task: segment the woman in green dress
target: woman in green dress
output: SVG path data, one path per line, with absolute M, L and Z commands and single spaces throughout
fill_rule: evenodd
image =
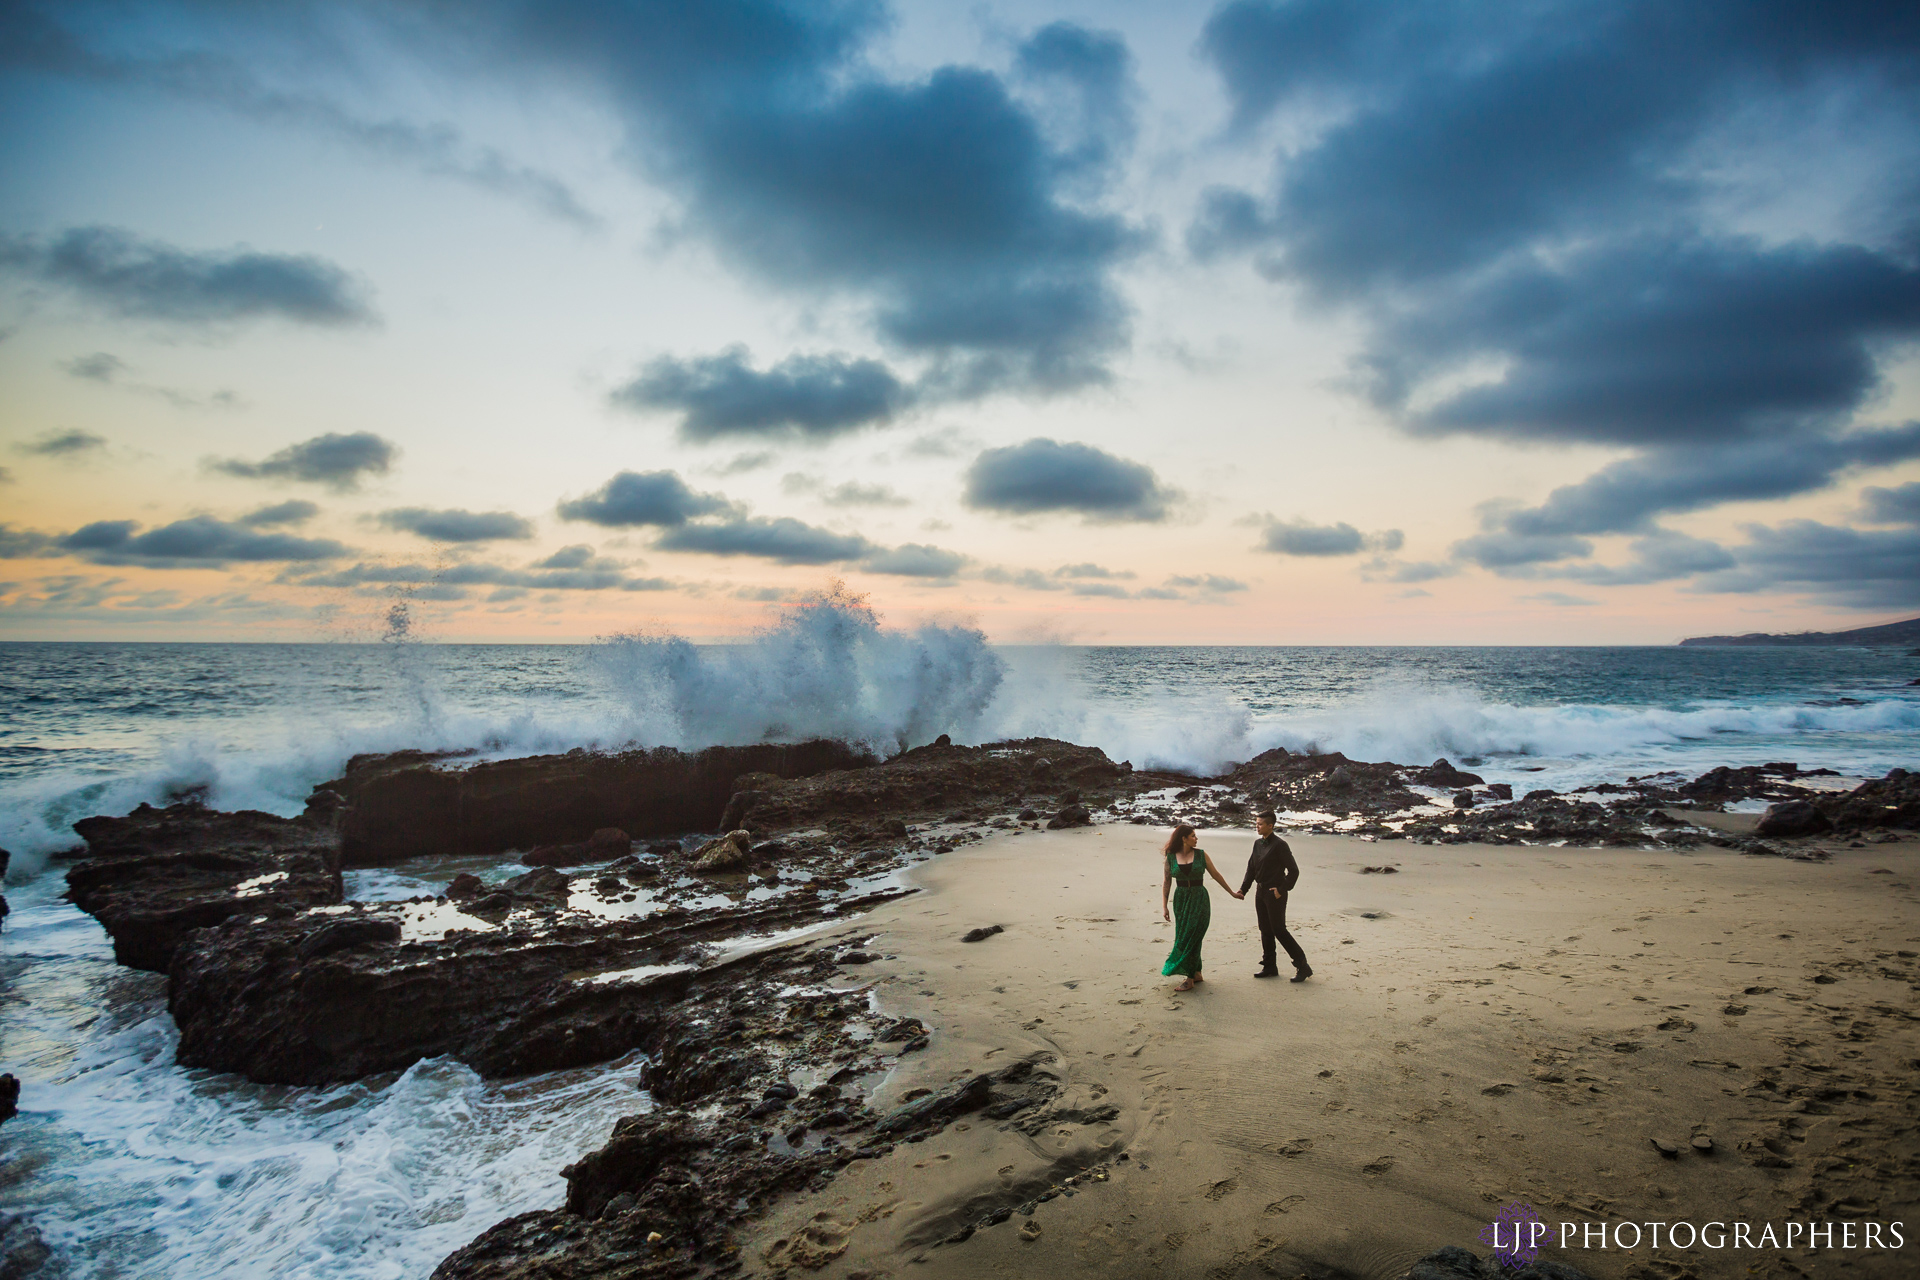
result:
M 1210 874 L 1233 899 L 1244 896 L 1229 886 L 1205 852 L 1197 847 L 1197 832 L 1190 824 L 1176 825 L 1164 849 L 1165 867 L 1162 890 L 1163 919 L 1175 922 L 1175 937 L 1172 950 L 1162 969 L 1163 976 L 1183 975 L 1183 980 L 1174 990 L 1185 993 L 1204 980 L 1202 969 L 1202 943 L 1210 921 L 1210 898 L 1204 884 L 1206 875 Z M 1171 894 L 1171 915 L 1169 911 L 1169 890 Z

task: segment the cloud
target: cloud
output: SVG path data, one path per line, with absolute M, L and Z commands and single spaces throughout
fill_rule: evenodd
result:
M 1597 601 L 1556 591 L 1545 591 L 1517 597 L 1520 601 L 1540 603 L 1558 607 L 1578 607 L 1596 605 Z
M 1167 586 L 1195 589 L 1210 593 L 1221 594 L 1240 592 L 1251 589 L 1247 583 L 1226 576 L 1211 574 L 1193 576 L 1172 576 L 1166 579 Z
M 306 587 L 373 587 L 399 585 L 430 588 L 439 593 L 434 599 L 465 599 L 467 587 L 493 587 L 514 590 L 571 591 L 652 591 L 673 589 L 674 584 L 662 578 L 630 578 L 621 563 L 592 555 L 590 547 L 569 547 L 522 569 L 485 561 L 466 561 L 448 565 L 431 566 L 415 563 L 391 564 L 363 562 L 339 570 L 284 579 Z M 488 599 L 517 598 L 495 592 Z
M 444 123 L 417 123 L 396 118 L 373 120 L 357 116 L 326 96 L 264 85 L 249 66 L 262 61 L 258 44 L 250 39 L 240 53 L 229 57 L 212 46 L 234 28 L 195 28 L 183 22 L 149 29 L 136 55 L 99 26 L 85 21 L 62 27 L 60 6 L 33 7 L 30 3 L 10 6 L 8 62 L 15 66 L 111 84 L 131 84 L 193 102 L 211 104 L 264 123 L 305 129 L 383 158 L 413 165 L 422 173 L 461 181 L 485 191 L 521 200 L 540 211 L 588 230 L 598 229 L 601 220 L 581 205 L 567 185 L 551 174 L 516 162 L 494 148 L 467 145 L 457 130 Z M 288 16 L 287 28 L 302 63 L 322 65 L 341 49 L 292 10 L 259 9 L 268 32 Z M 167 48 L 167 38 L 184 35 L 183 48 Z
M 880 4 L 858 2 L 802 7 L 765 0 L 745 0 L 723 7 L 582 0 L 560 6 L 498 0 L 459 11 L 462 38 L 488 37 L 504 65 L 592 84 L 620 106 L 629 130 L 628 154 L 681 198 L 686 231 L 708 240 L 729 263 L 764 282 L 805 295 L 847 298 L 860 306 L 880 341 L 940 366 L 951 388 L 1061 391 L 1107 380 L 1106 360 L 1129 341 L 1131 311 L 1112 274 L 1149 242 L 1147 234 L 1097 206 L 1113 185 L 1132 132 L 1113 108 L 1126 100 L 1132 64 L 1120 40 L 1058 23 L 1017 48 L 1015 82 L 985 69 L 948 65 L 904 81 L 881 78 L 864 51 L 891 23 Z M 840 429 L 844 415 L 794 418 L 784 409 L 745 421 L 780 423 L 783 430 Z M 1060 106 L 1078 96 L 1083 129 Z
M 1920 606 L 1920 528 L 1867 531 L 1800 519 L 1777 526 L 1749 525 L 1745 529 L 1749 542 L 1729 549 L 1738 567 L 1698 578 L 1697 589 L 1711 592 L 1802 591 L 1846 608 L 1910 610 Z
M 534 526 L 525 518 L 507 511 L 473 512 L 462 509 L 437 510 L 411 507 L 386 510 L 377 516 L 378 522 L 388 528 L 415 533 L 419 536 L 441 542 L 466 543 L 505 539 L 524 540 L 534 537 Z
M 342 492 L 356 488 L 362 476 L 387 474 L 398 455 L 397 446 L 370 431 L 347 434 L 329 433 L 286 447 L 257 463 L 238 459 L 213 460 L 208 464 L 214 471 L 245 478 L 283 479 L 322 484 Z
M 338 542 L 324 539 L 306 539 L 283 533 L 262 533 L 244 525 L 224 522 L 210 516 L 193 516 L 137 535 L 138 521 L 96 521 L 55 540 L 59 548 L 100 564 L 174 568 L 220 567 L 232 562 L 310 562 L 337 558 L 348 554 L 348 549 Z
M 1131 571 L 1116 571 L 1094 563 L 1084 562 L 1076 564 L 1061 566 L 1052 571 L 1054 577 L 1063 578 L 1110 580 L 1135 578 L 1136 574 Z
M 634 380 L 614 391 L 612 400 L 628 409 L 674 411 L 680 415 L 679 435 L 684 441 L 703 442 L 726 437 L 749 436 L 825 439 L 871 425 L 885 424 L 911 404 L 912 392 L 880 361 L 836 355 L 793 356 L 764 372 L 751 369 L 746 348 L 736 346 L 718 355 L 683 360 L 662 356 L 649 363 Z
M 1593 548 L 1592 543 L 1582 538 L 1558 534 L 1526 534 L 1503 530 L 1496 530 L 1457 541 L 1451 549 L 1455 557 L 1495 571 L 1589 555 Z
M 691 552 L 726 557 L 746 555 L 767 558 L 783 564 L 824 564 L 856 559 L 878 551 L 866 538 L 856 534 L 839 534 L 787 517 L 763 517 L 739 516 L 721 523 L 683 523 L 669 529 L 653 544 L 658 550 Z
M 34 531 L 17 529 L 8 524 L 0 523 L 0 559 L 14 559 L 51 554 L 59 554 L 55 539 L 46 534 Z
M 836 507 L 899 507 L 912 505 L 910 501 L 884 484 L 862 484 L 856 481 L 846 481 L 828 490 L 822 478 L 802 473 L 791 473 L 782 478 L 783 491 L 795 494 L 816 493 L 824 504 Z
M 1910 482 L 1894 488 L 1871 487 L 1861 491 L 1867 522 L 1881 524 L 1920 524 L 1920 482 Z
M 1269 518 L 1262 536 L 1262 549 L 1284 555 L 1310 557 L 1323 557 L 1356 554 L 1363 550 L 1390 552 L 1399 550 L 1404 544 L 1404 536 L 1400 530 L 1387 530 L 1365 535 L 1345 521 L 1329 525 L 1315 525 L 1301 519 L 1283 522 Z
M 185 251 L 114 228 L 95 226 L 68 229 L 50 241 L 34 236 L 0 236 L 0 266 L 66 291 L 123 316 L 192 324 L 216 323 L 270 317 L 317 326 L 369 325 L 376 319 L 358 284 L 341 268 L 316 256 L 276 255 L 239 248 L 222 253 Z
M 1510 576 L 1555 577 L 1596 585 L 1632 585 L 1670 581 L 1731 568 L 1737 563 L 1733 556 L 1718 543 L 1663 529 L 1659 529 L 1629 544 L 1632 560 L 1621 566 L 1591 565 L 1570 565 L 1524 571 Z
M 74 358 L 62 363 L 62 367 L 74 378 L 106 384 L 111 383 L 128 368 L 123 361 L 110 353 L 97 352 L 90 355 Z
M 1179 591 L 1173 589 L 1153 587 L 1140 589 L 1136 594 L 1137 598 L 1161 600 L 1178 600 L 1184 598 Z
M 296 499 L 280 503 L 263 506 L 239 518 L 236 523 L 244 526 L 257 528 L 301 524 L 317 515 L 320 509 L 316 504 L 309 501 Z
M 1167 518 L 1178 493 L 1163 485 L 1148 466 L 1114 456 L 1089 445 L 1036 438 L 1020 444 L 981 452 L 967 472 L 964 500 L 970 508 L 1020 515 L 1075 511 L 1096 522 L 1158 522 Z
M 622 470 L 590 495 L 558 503 L 557 512 L 563 519 L 616 528 L 643 526 L 676 527 L 695 517 L 735 512 L 736 506 L 720 495 L 695 493 L 674 471 L 639 473 Z
M 871 572 L 903 576 L 933 578 L 952 578 L 968 562 L 968 557 L 958 553 L 924 544 L 908 543 L 895 548 L 879 551 L 869 555 L 861 562 L 861 567 Z
M 1209 20 L 1200 46 L 1226 86 L 1240 138 L 1281 137 L 1265 189 L 1208 191 L 1187 236 L 1196 257 L 1250 253 L 1262 275 L 1359 320 L 1364 337 L 1351 384 L 1412 433 L 1625 447 L 1639 452 L 1462 549 L 1466 556 L 1511 564 L 1578 553 L 1574 539 L 1604 532 L 1649 533 L 1657 515 L 1810 491 L 1895 444 L 1896 433 L 1848 430 L 1887 385 L 1885 369 L 1920 337 L 1920 220 L 1913 215 L 1911 138 L 1920 126 L 1920 31 L 1904 11 L 1803 7 L 1789 14 L 1726 0 L 1677 7 L 1641 0 L 1603 7 L 1550 2 L 1500 13 L 1456 3 L 1229 0 Z
M 33 441 L 15 446 L 22 452 L 44 456 L 70 457 L 105 447 L 107 443 L 104 437 L 80 430 L 71 429 L 66 431 L 50 432 Z
M 1132 593 L 1127 589 L 1116 584 L 1096 582 L 1077 582 L 1071 584 L 1067 589 L 1076 596 L 1123 599 L 1131 598 Z
M 714 469 L 712 473 L 724 477 L 760 469 L 773 464 L 778 458 L 778 454 L 770 449 L 743 453 L 736 455 L 725 463 Z

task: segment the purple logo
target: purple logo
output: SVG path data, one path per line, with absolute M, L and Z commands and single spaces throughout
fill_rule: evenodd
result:
M 1493 1222 L 1481 1230 L 1478 1237 L 1479 1241 L 1492 1247 L 1494 1260 L 1505 1268 L 1517 1268 L 1533 1262 L 1540 1254 L 1540 1242 L 1548 1236 L 1550 1229 L 1529 1203 L 1513 1202 L 1499 1210 Z

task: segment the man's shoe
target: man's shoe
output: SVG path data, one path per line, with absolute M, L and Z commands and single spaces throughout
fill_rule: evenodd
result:
M 1253 975 L 1257 978 L 1277 978 L 1280 974 L 1275 966 L 1265 966 Z
M 1302 965 L 1297 967 L 1296 974 L 1290 981 L 1296 983 L 1303 982 L 1313 975 L 1313 971 L 1310 966 Z

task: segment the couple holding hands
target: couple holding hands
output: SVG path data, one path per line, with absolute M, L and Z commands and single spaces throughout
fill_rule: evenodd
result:
M 1204 851 L 1198 848 L 1196 828 L 1185 823 L 1175 827 L 1165 847 L 1162 898 L 1163 918 L 1175 923 L 1174 946 L 1162 969 L 1163 976 L 1183 975 L 1175 991 L 1190 991 L 1203 980 L 1201 948 L 1211 917 L 1210 898 L 1204 882 L 1209 874 L 1236 900 L 1244 899 L 1250 886 L 1257 886 L 1256 906 L 1263 947 L 1263 966 L 1254 976 L 1261 978 L 1277 977 L 1276 944 L 1287 952 L 1296 970 L 1292 982 L 1304 982 L 1313 973 L 1301 948 L 1286 927 L 1286 899 L 1300 872 L 1288 844 L 1274 833 L 1276 814 L 1267 810 L 1256 816 L 1257 835 L 1240 891 L 1232 890 Z

